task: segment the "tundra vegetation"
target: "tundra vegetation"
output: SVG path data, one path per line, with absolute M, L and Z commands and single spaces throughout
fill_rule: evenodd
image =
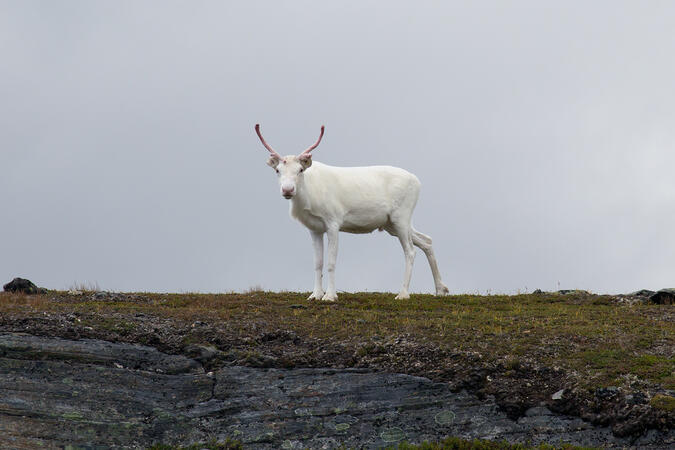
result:
M 439 297 L 418 294 L 405 301 L 395 301 L 386 293 L 343 293 L 338 303 L 307 302 L 305 293 L 252 291 L 247 293 L 211 294 L 167 294 L 145 293 L 102 296 L 55 293 L 44 295 L 0 294 L 1 325 L 4 330 L 12 329 L 16 317 L 23 323 L 39 318 L 45 320 L 52 316 L 71 315 L 71 324 L 60 334 L 106 339 L 112 336 L 118 341 L 140 341 L 157 339 L 143 327 L 149 315 L 162 323 L 161 334 L 169 327 L 184 344 L 201 343 L 218 346 L 219 337 L 227 339 L 229 349 L 232 338 L 243 348 L 264 350 L 257 337 L 288 331 L 302 340 L 318 340 L 353 348 L 354 355 L 373 356 L 384 353 L 384 347 L 399 340 L 438 348 L 447 352 L 473 355 L 485 362 L 501 363 L 509 370 L 530 363 L 574 371 L 578 384 L 587 387 L 621 386 L 634 381 L 660 384 L 667 389 L 675 389 L 675 309 L 670 305 L 619 302 L 614 297 L 585 294 L 560 295 L 556 293 L 509 295 L 458 295 Z

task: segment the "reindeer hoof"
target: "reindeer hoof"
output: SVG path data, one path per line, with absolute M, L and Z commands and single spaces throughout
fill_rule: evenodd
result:
M 335 293 L 327 293 L 320 299 L 323 301 L 333 302 L 337 300 L 337 294 Z
M 409 299 L 410 297 L 409 293 L 407 292 L 400 292 L 395 298 L 395 299 L 400 300 L 405 299 Z
M 308 300 L 321 300 L 324 295 L 325 294 L 321 291 L 317 292 L 315 290 L 308 298 Z
M 448 287 L 443 284 L 439 287 L 437 287 L 436 292 L 436 296 L 440 296 L 449 295 L 449 291 Z

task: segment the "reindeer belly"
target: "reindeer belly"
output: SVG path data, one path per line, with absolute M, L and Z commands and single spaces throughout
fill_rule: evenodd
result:
M 346 215 L 339 231 L 358 234 L 365 233 L 369 233 L 388 224 L 388 214 L 384 212 L 379 213 L 372 210 L 353 211 Z

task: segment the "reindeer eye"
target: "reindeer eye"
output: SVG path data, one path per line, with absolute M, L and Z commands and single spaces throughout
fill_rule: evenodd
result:
M 276 168 L 275 171 L 278 175 L 279 171 L 278 168 L 277 170 Z
M 302 168 L 301 167 L 300 172 L 303 172 L 304 170 L 304 168 Z

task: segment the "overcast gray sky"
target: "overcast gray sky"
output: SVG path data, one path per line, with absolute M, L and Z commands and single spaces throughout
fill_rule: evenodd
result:
M 313 159 L 338 166 L 386 164 L 403 167 L 419 176 L 423 186 L 414 219 L 416 229 L 432 236 L 441 271 L 452 292 L 509 293 L 537 289 L 577 288 L 610 293 L 675 286 L 675 1 L 330 1 L 0 1 L 0 200 L 1 210 L 0 282 L 21 275 L 49 288 L 67 288 L 77 283 L 97 283 L 102 289 L 122 291 L 235 292 L 258 286 L 271 290 L 311 290 L 313 282 L 312 247 L 308 232 L 288 216 L 288 202 L 279 195 L 275 174 L 265 163 L 268 155 L 254 134 L 253 125 L 261 122 L 266 139 L 282 154 L 298 153 L 315 141 L 322 123 L 327 132 Z M 398 291 L 405 265 L 398 240 L 377 232 L 370 235 L 341 235 L 336 275 L 338 291 Z M 433 292 L 432 277 L 423 253 L 417 252 L 411 291 Z

